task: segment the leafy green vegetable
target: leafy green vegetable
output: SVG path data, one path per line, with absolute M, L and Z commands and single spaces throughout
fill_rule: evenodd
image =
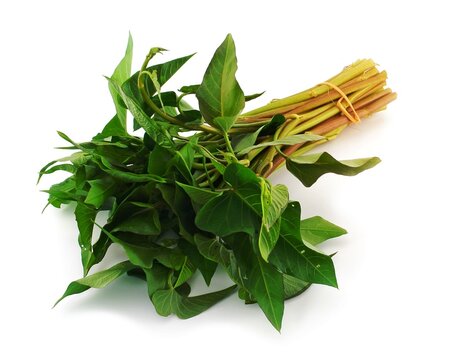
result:
M 164 316 L 168 316 L 173 313 L 182 319 L 187 319 L 196 316 L 233 293 L 237 286 L 232 286 L 222 290 L 193 297 L 184 296 L 174 289 L 157 290 L 152 296 L 152 301 L 158 314 Z
M 198 227 L 203 230 L 210 232 L 222 237 L 237 232 L 246 232 L 250 234 L 254 234 L 258 219 L 251 209 L 232 191 L 228 191 L 219 196 L 212 199 L 203 206 L 198 213 L 195 221 Z
M 310 218 L 302 220 L 300 228 L 301 232 L 301 236 L 304 241 L 312 245 L 317 245 L 331 238 L 337 237 L 345 234 L 348 232 L 346 230 L 338 226 L 333 224 L 319 216 L 315 216 Z
M 283 163 L 307 187 L 326 173 L 355 175 L 376 165 L 378 157 L 339 162 L 327 153 L 295 156 L 297 152 L 335 137 L 342 129 L 342 102 L 325 85 L 281 99 L 247 113 L 242 113 L 245 103 L 263 94 L 245 96 L 236 78 L 237 62 L 235 45 L 232 36 L 228 34 L 213 56 L 200 84 L 182 86 L 178 92 L 163 90 L 164 85 L 193 55 L 149 66 L 149 61 L 165 50 L 156 46 L 150 50 L 140 70 L 131 75 L 132 41 L 130 36 L 125 53 L 108 81 L 116 112 L 100 133 L 88 142 L 77 142 L 62 132 L 57 133 L 68 144 L 61 149 L 74 150 L 72 155 L 50 162 L 40 170 L 38 181 L 43 175 L 64 171 L 70 176 L 46 190 L 48 203 L 58 208 L 73 202 L 84 277 L 70 283 L 61 299 L 94 288 L 103 288 L 125 273 L 146 282 L 149 299 L 159 315 L 166 316 L 173 314 L 184 319 L 196 316 L 238 290 L 238 296 L 248 304 L 257 303 L 271 324 L 279 331 L 282 325 L 285 300 L 301 294 L 313 283 L 338 287 L 332 257 L 310 248 L 328 239 L 345 234 L 345 230 L 317 216 L 302 220 L 299 202 L 289 200 L 289 191 L 285 185 L 272 183 L 266 178 Z M 381 84 L 384 79 L 371 60 L 362 60 L 345 69 L 336 79 L 341 79 L 343 89 L 348 81 L 363 83 L 356 98 L 363 99 L 365 114 L 381 110 L 395 95 L 381 88 L 380 98 L 366 90 L 376 91 L 375 80 L 369 74 L 376 73 Z M 233 285 L 221 290 L 190 297 L 195 276 L 199 272 L 209 287 L 218 268 L 225 270 Z M 120 246 L 128 260 L 88 276 L 92 267 L 102 262 L 112 244 Z M 127 130 L 127 112 L 133 116 L 134 130 L 143 129 L 144 135 L 129 134 Z M 196 110 L 183 99 L 195 95 L 200 108 Z M 96 222 L 102 215 L 107 215 L 107 221 L 101 227 Z M 323 124 L 329 132 L 319 133 L 315 127 Z M 356 93 L 351 92 L 345 103 L 350 104 Z M 93 235 L 95 225 L 99 231 L 97 238 Z M 321 114 L 315 124 L 314 113 Z M 323 104 L 321 94 L 329 101 Z
M 291 202 L 286 209 L 282 216 L 280 236 L 273 251 L 270 256 L 269 261 L 283 272 L 304 281 L 338 287 L 333 264 L 331 257 L 317 252 L 307 247 L 303 242 L 300 233 L 300 208 L 299 203 Z
M 101 271 L 95 274 L 77 280 L 70 283 L 62 297 L 55 303 L 55 306 L 66 297 L 83 292 L 91 288 L 103 288 L 124 274 L 128 271 L 133 269 L 134 265 L 127 261 L 125 261 L 115 265 L 109 269 Z
M 284 295 L 283 274 L 270 264 L 266 262 L 260 255 L 254 253 L 249 241 L 242 236 L 235 236 L 232 238 L 227 239 L 236 256 L 237 262 L 245 289 L 254 297 L 268 319 L 278 331 L 280 330 L 284 311 Z
M 97 138 L 105 138 L 109 136 L 123 136 L 127 135 L 127 129 L 126 125 L 127 109 L 121 99 L 121 96 L 115 87 L 110 84 L 109 88 L 116 110 L 116 115 L 111 119 Z M 129 34 L 128 42 L 125 55 L 116 68 L 111 77 L 112 80 L 122 85 L 125 81 L 129 79 L 131 73 L 133 46 L 132 36 Z
M 205 73 L 202 83 L 196 92 L 199 103 L 200 110 L 205 120 L 209 121 L 216 127 L 226 132 L 231 128 L 237 116 L 244 107 L 245 101 L 245 97 L 243 92 L 235 77 L 237 67 L 237 63 L 235 45 L 232 37 L 229 33 L 226 38 L 216 51 Z
M 81 256 L 84 273 L 84 276 L 86 276 L 88 271 L 87 265 L 89 262 L 92 255 L 92 238 L 94 223 L 97 214 L 97 210 L 90 206 L 82 202 L 78 202 L 76 206 L 75 213 L 76 220 L 79 232 L 79 236 L 78 239 L 81 251 Z
M 257 93 L 249 95 L 247 95 L 245 96 L 245 100 L 246 102 L 249 101 L 253 100 L 263 95 L 265 93 L 263 92 L 259 93 Z
M 311 186 L 323 175 L 327 173 L 332 173 L 341 175 L 352 176 L 356 175 L 365 170 L 372 168 L 380 162 L 380 159 L 376 157 L 339 161 L 334 158 L 327 152 L 314 154 L 297 156 L 297 157 L 288 158 L 286 162 L 287 169 L 294 175 L 307 187 Z
M 252 150 L 257 148 L 273 146 L 278 145 L 292 145 L 304 143 L 310 141 L 316 141 L 324 139 L 324 137 L 318 135 L 310 134 L 302 134 L 298 135 L 293 135 L 277 140 L 266 142 L 261 143 L 254 145 L 246 147 L 238 152 L 239 156 L 245 154 Z
M 114 187 L 116 186 L 116 182 L 110 177 L 105 177 L 89 181 L 90 189 L 86 198 L 84 201 L 85 204 L 91 205 L 96 208 L 100 208 L 104 203 L 108 197 L 114 193 Z

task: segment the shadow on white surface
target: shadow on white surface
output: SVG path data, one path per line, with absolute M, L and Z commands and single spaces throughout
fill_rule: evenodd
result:
M 154 328 L 162 332 L 173 327 L 188 332 L 195 332 L 201 329 L 229 329 L 249 331 L 269 336 L 277 333 L 268 321 L 257 304 L 246 305 L 238 297 L 237 292 L 196 317 L 186 320 L 179 319 L 175 316 L 163 317 L 158 315 L 148 297 L 146 283 L 141 279 L 125 276 L 117 280 L 106 288 L 102 289 L 91 289 L 81 294 L 75 295 L 65 299 L 53 310 L 64 319 L 71 316 L 73 323 L 75 318 L 80 317 L 85 320 L 94 318 L 94 321 L 101 322 L 101 317 L 105 321 L 111 316 L 125 319 L 132 324 Z M 332 314 L 335 309 L 335 296 L 339 294 L 337 290 L 317 285 L 314 285 L 304 293 L 299 296 L 285 302 L 285 313 L 283 323 L 283 332 L 292 332 L 293 328 L 298 328 L 302 325 L 307 326 L 309 321 L 318 317 L 320 322 L 326 322 L 332 320 Z M 219 273 L 218 278 L 207 291 L 223 288 L 221 277 L 226 276 Z M 200 293 L 208 289 L 204 287 L 194 293 Z

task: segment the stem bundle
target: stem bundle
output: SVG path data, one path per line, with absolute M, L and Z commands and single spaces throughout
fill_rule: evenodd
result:
M 397 94 L 386 88 L 387 72 L 376 69 L 376 65 L 371 59 L 357 61 L 348 67 L 344 68 L 342 72 L 325 82 L 307 90 L 279 100 L 275 100 L 264 106 L 243 114 L 237 121 L 237 125 L 244 124 L 260 124 L 267 123 L 274 115 L 283 114 L 287 120 L 276 132 L 273 140 L 281 139 L 290 135 L 304 134 L 309 133 L 325 137 L 325 139 L 287 146 L 275 146 L 264 149 L 258 154 L 251 154 L 250 167 L 259 174 L 266 177 L 283 165 L 285 157 L 297 153 L 304 153 L 318 145 L 333 139 L 349 125 L 369 116 L 374 113 L 385 109 L 390 102 L 396 99 Z M 351 115 L 355 110 L 356 116 Z

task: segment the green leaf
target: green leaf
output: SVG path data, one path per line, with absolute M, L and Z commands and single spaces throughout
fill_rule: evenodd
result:
M 200 86 L 200 84 L 194 84 L 196 85 L 182 86 L 179 90 L 179 91 L 185 94 L 195 94 Z
M 97 140 L 106 138 L 112 136 L 123 136 L 127 135 L 126 123 L 127 121 L 127 114 L 126 108 L 122 105 L 118 105 L 122 107 L 120 111 L 125 113 L 124 117 L 125 119 L 123 122 L 117 114 L 114 115 L 104 127 L 102 131 L 96 135 L 93 139 Z
M 151 299 L 157 313 L 162 316 L 166 317 L 174 313 L 177 306 L 177 303 L 181 301 L 181 296 L 176 290 L 172 288 L 173 289 L 162 290 L 158 290 L 152 294 Z
M 157 176 L 150 174 L 139 174 L 131 172 L 114 169 L 103 168 L 103 170 L 114 178 L 122 181 L 126 183 L 145 183 L 149 182 L 164 183 L 168 181 L 162 177 Z
M 250 94 L 252 95 L 246 95 L 245 97 L 245 101 L 247 102 L 255 99 L 263 95 L 264 93 L 264 91 L 260 93 Z
M 183 297 L 175 310 L 177 316 L 182 319 L 187 319 L 195 316 L 207 310 L 212 306 L 234 293 L 236 289 L 236 285 L 234 285 L 219 291 L 212 292 L 197 296 L 191 297 Z
M 45 165 L 39 172 L 39 176 L 37 181 L 37 185 L 39 183 L 43 174 L 53 165 L 60 161 L 61 160 L 53 160 Z
M 262 199 L 263 223 L 268 227 L 272 226 L 278 219 L 282 214 L 286 207 L 289 201 L 289 195 L 287 187 L 284 185 L 280 184 L 273 186 L 267 184 L 262 191 Z
M 99 137 L 104 138 L 110 136 L 120 136 L 127 135 L 126 114 L 126 110 L 120 94 L 114 86 L 109 82 L 109 88 L 116 110 L 116 114 L 106 126 Z M 111 79 L 115 81 L 120 86 L 130 77 L 131 71 L 133 48 L 133 43 L 132 36 L 129 34 L 127 46 L 125 54 L 111 76 Z
M 211 157 L 211 162 L 216 170 L 222 175 L 224 174 L 226 168 L 225 165 L 222 164 L 212 158 Z M 207 156 L 205 155 L 204 155 L 205 157 Z
M 226 236 L 233 233 L 240 232 L 245 232 L 249 234 L 254 234 L 258 225 L 258 220 L 253 210 L 244 204 L 242 200 L 233 191 L 226 191 L 221 195 L 214 198 L 207 202 L 198 212 L 195 219 L 195 223 L 200 229 L 211 232 L 219 236 Z
M 205 73 L 202 83 L 196 93 L 199 103 L 200 110 L 204 118 L 213 125 L 217 126 L 213 120 L 220 117 L 233 118 L 237 116 L 244 107 L 245 99 L 243 92 L 238 83 L 235 77 L 237 67 L 237 63 L 235 45 L 232 37 L 229 33 L 226 38 L 216 51 Z M 234 124 L 230 121 L 223 121 L 220 127 L 223 131 L 226 131 Z
M 167 62 L 147 68 L 147 71 L 152 72 L 156 71 L 158 78 L 158 83 L 162 86 L 183 66 L 187 61 L 195 55 L 195 53 L 179 58 L 177 58 Z
M 262 215 L 261 198 L 261 182 L 257 175 L 250 169 L 238 163 L 231 163 L 226 169 L 224 173 L 224 180 L 233 187 L 232 191 L 247 205 L 256 212 L 256 214 Z
M 179 58 L 161 64 L 150 66 L 145 70 L 150 73 L 156 72 L 159 84 L 162 86 L 191 58 L 194 54 L 193 54 Z M 142 97 L 137 85 L 138 83 L 138 78 L 140 71 L 138 71 L 131 76 L 122 86 L 123 92 L 136 101 L 142 109 L 146 110 L 148 108 Z M 144 77 L 145 86 L 149 93 L 153 94 L 155 91 L 152 81 L 149 77 Z
M 211 122 L 213 126 L 221 130 L 225 133 L 232 127 L 236 120 L 236 116 L 220 116 L 215 118 L 214 118 Z
M 168 181 L 162 177 L 153 174 L 149 174 L 135 173 L 129 171 L 125 171 L 123 168 L 119 169 L 115 168 L 106 158 L 102 157 L 99 161 L 94 162 L 101 170 L 110 175 L 114 178 L 122 181 L 128 183 L 142 183 L 151 182 L 164 183 Z
M 75 181 L 74 181 L 73 177 L 70 177 L 59 183 L 53 185 L 47 190 L 44 191 L 49 194 L 48 202 L 54 206 L 59 208 L 62 204 L 66 204 L 72 201 L 77 201 Z
M 220 193 L 203 188 L 193 186 L 185 184 L 178 182 L 175 183 L 182 188 L 185 191 L 192 201 L 199 205 L 203 205 L 210 200 L 220 195 Z
M 247 147 L 239 151 L 237 155 L 244 155 L 252 150 L 257 148 L 274 146 L 281 145 L 292 145 L 304 143 L 310 141 L 310 142 L 321 140 L 326 138 L 324 137 L 313 134 L 301 134 L 297 135 L 292 135 L 276 140 L 267 142 L 263 142 L 252 146 Z
M 297 296 L 304 292 L 306 290 L 311 286 L 311 283 L 306 282 L 288 275 L 284 274 L 283 276 L 284 292 L 285 299 L 289 299 Z
M 304 241 L 312 245 L 317 245 L 331 238 L 337 237 L 348 233 L 346 230 L 326 220 L 319 216 L 315 216 L 310 218 L 302 220 L 301 223 L 301 236 Z
M 298 156 L 286 159 L 286 168 L 304 184 L 307 188 L 316 182 L 318 178 L 327 173 L 333 173 L 341 175 L 352 176 L 356 175 L 365 170 L 372 168 L 380 162 L 380 159 L 376 157 L 341 161 L 336 160 L 327 152 Z
M 333 263 L 331 257 L 317 252 L 309 248 L 303 243 L 300 233 L 300 207 L 298 202 L 291 202 L 284 212 L 281 218 L 281 232 L 278 241 L 269 257 L 269 262 L 275 266 L 284 273 L 292 276 L 304 281 L 337 287 L 337 282 Z
M 80 149 L 82 150 L 80 145 L 74 141 L 67 135 L 64 133 L 60 131 L 57 131 L 57 134 L 64 140 L 72 145 L 73 145 L 74 148 Z
M 147 209 L 144 211 L 140 211 L 135 214 L 133 214 L 115 227 L 114 232 L 120 231 L 121 232 L 128 232 L 141 235 L 159 235 L 161 231 L 159 216 L 155 209 Z
M 192 170 L 192 165 L 194 161 L 195 155 L 195 151 L 194 147 L 196 146 L 196 138 L 192 138 L 185 145 L 181 147 L 179 151 L 176 152 L 176 156 L 180 156 L 181 160 L 185 166 L 187 171 L 190 176 L 190 182 L 192 182 L 191 174 L 190 173 Z
M 256 263 L 251 270 L 247 283 L 247 287 L 255 298 L 268 319 L 278 331 L 281 329 L 282 319 L 284 312 L 284 295 L 283 276 L 270 265 L 260 258 L 256 256 Z
M 231 139 L 231 141 L 234 151 L 237 153 L 241 152 L 241 151 L 254 145 L 263 127 L 262 127 L 257 130 L 251 133 L 246 133 L 234 135 Z
M 85 277 L 88 272 L 88 264 L 92 255 L 92 237 L 95 219 L 97 214 L 97 210 L 92 207 L 85 204 L 81 202 L 78 202 L 75 209 L 75 215 L 77 224 L 79 231 L 78 241 L 80 246 L 81 252 L 81 256 L 84 274 Z
M 263 259 L 267 261 L 270 253 L 271 253 L 279 237 L 280 227 L 281 222 L 279 218 L 272 226 L 268 228 L 263 221 L 261 226 L 259 235 L 258 240 L 258 245 L 259 251 Z
M 174 312 L 180 319 L 187 319 L 195 316 L 205 311 L 215 304 L 232 294 L 237 287 L 234 285 L 219 291 L 209 293 L 193 297 L 183 296 L 175 289 L 159 290 L 152 295 L 152 301 L 158 314 L 163 316 L 167 316 Z
M 157 145 L 151 153 L 149 157 L 148 168 L 149 173 L 156 174 L 165 177 L 175 179 L 181 181 L 193 183 L 193 179 L 191 173 L 191 168 L 194 156 L 194 152 L 191 144 L 187 144 L 178 151 L 173 150 Z
M 168 281 L 173 272 L 172 270 L 154 261 L 152 268 L 144 268 L 143 270 L 145 274 L 148 288 L 148 293 L 151 300 L 153 295 L 157 290 L 163 290 L 168 288 Z
M 125 93 L 118 82 L 111 78 L 109 82 L 111 85 L 118 93 L 131 113 L 134 117 L 134 118 L 147 133 L 154 140 L 159 138 L 161 134 L 161 129 L 157 122 L 151 119 L 145 112 L 137 101 L 133 98 L 125 94 Z
M 260 134 L 263 135 L 273 135 L 280 126 L 285 123 L 286 119 L 282 114 L 277 114 L 272 117 L 271 121 L 264 125 L 262 129 Z
M 85 291 L 91 288 L 103 288 L 128 271 L 136 267 L 128 261 L 117 264 L 110 268 L 77 280 L 70 283 L 62 297 L 53 305 L 55 306 L 62 300 L 68 296 L 80 293 Z
M 180 271 L 176 281 L 174 285 L 174 289 L 180 286 L 186 282 L 192 277 L 196 270 L 196 266 L 191 262 L 191 260 L 186 257 Z
M 170 167 L 170 163 L 172 159 L 174 154 L 170 149 L 157 145 L 156 144 L 154 148 L 150 153 L 148 163 L 148 173 L 151 174 L 162 177 L 166 175 Z
M 239 153 L 245 150 L 245 149 L 252 148 L 256 141 L 259 136 L 268 135 L 272 135 L 276 132 L 277 128 L 283 124 L 286 120 L 284 116 L 280 114 L 277 114 L 265 125 L 261 127 L 257 130 L 251 133 L 238 134 L 234 135 L 231 139 L 233 147 L 236 153 Z
M 196 245 L 200 253 L 206 258 L 212 261 L 221 265 L 227 272 L 230 277 L 234 282 L 238 284 L 243 285 L 237 266 L 236 259 L 233 251 L 224 246 L 223 242 L 219 238 L 215 237 L 208 237 L 198 233 L 199 234 L 195 234 L 194 239 Z
M 241 236 L 237 236 L 233 239 L 226 239 L 230 243 L 236 256 L 245 287 L 256 300 L 268 319 L 278 331 L 281 329 L 282 319 L 284 312 L 284 294 L 283 275 L 270 264 L 264 261 L 261 257 L 254 254 L 249 240 Z
M 178 114 L 175 118 L 187 124 L 195 125 L 199 125 L 203 124 L 203 119 L 201 114 L 200 111 L 192 109 L 190 110 L 183 110 L 183 100 L 181 100 L 181 105 L 182 113 Z
M 212 261 L 202 255 L 195 244 L 193 246 L 189 241 L 184 240 L 179 242 L 179 246 L 182 252 L 186 255 L 196 268 L 198 268 L 202 275 L 207 285 L 209 286 L 212 278 L 215 273 L 217 266 L 217 262 Z M 200 234 L 195 234 L 196 236 Z
M 98 209 L 103 205 L 107 198 L 113 194 L 115 189 L 116 183 L 111 177 L 104 177 L 102 178 L 88 181 L 91 187 L 84 202 L 87 204 L 92 205 Z
M 283 273 L 284 297 L 285 301 L 286 300 L 290 299 L 299 295 L 308 289 L 312 284 L 298 279 Z M 239 294 L 241 299 L 245 300 L 246 304 L 256 303 L 256 299 L 248 292 L 243 288 L 241 288 Z
M 122 246 L 127 256 L 132 264 L 145 268 L 151 268 L 154 260 L 158 260 L 162 264 L 172 269 L 179 270 L 183 263 L 184 257 L 180 252 L 164 247 L 158 245 L 154 243 L 134 241 L 127 241 L 111 233 L 98 225 L 107 235 L 113 242 Z
M 39 176 L 37 182 L 38 184 L 43 174 L 44 175 L 47 174 L 51 174 L 57 171 L 65 171 L 70 173 L 74 173 L 77 167 L 71 164 L 61 164 L 51 167 L 48 166 L 48 165 L 55 163 L 57 161 L 51 162 L 53 163 L 47 164 L 48 168 L 39 172 Z
M 97 241 L 93 244 L 92 249 L 92 254 L 89 258 L 89 260 L 84 267 L 84 272 L 87 274 L 91 268 L 93 266 L 101 261 L 104 257 L 108 249 L 112 242 L 109 238 L 105 233 L 101 231 L 101 233 Z
M 289 196 L 287 187 L 283 185 L 272 186 L 265 180 L 261 178 L 261 194 L 262 216 L 262 222 L 258 242 L 259 251 L 264 260 L 268 260 L 269 255 L 273 249 L 278 239 L 280 231 L 280 217 L 287 205 L 289 200 Z
M 158 186 L 165 201 L 169 206 L 172 212 L 176 215 L 180 228 L 180 235 L 190 241 L 192 241 L 193 234 L 197 231 L 195 224 L 195 213 L 191 202 L 182 188 L 166 184 L 159 184 Z
M 276 240 L 278 226 L 271 231 L 270 229 L 283 210 L 287 202 L 287 189 L 282 185 L 272 188 L 273 196 L 270 191 L 266 198 L 267 182 L 263 179 L 258 177 L 253 171 L 238 163 L 231 163 L 224 172 L 224 180 L 233 187 L 221 195 L 209 201 L 199 210 L 195 221 L 198 227 L 203 230 L 211 232 L 219 236 L 226 236 L 238 232 L 245 232 L 251 235 L 259 232 L 260 234 L 264 258 L 266 258 Z

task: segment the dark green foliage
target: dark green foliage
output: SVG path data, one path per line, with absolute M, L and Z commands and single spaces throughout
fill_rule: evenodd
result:
M 48 203 L 56 207 L 72 202 L 76 204 L 75 211 L 84 277 L 71 283 L 60 300 L 91 288 L 103 288 L 124 273 L 147 281 L 149 297 L 158 314 L 165 316 L 175 314 L 180 318 L 189 318 L 206 310 L 238 289 L 239 296 L 248 304 L 256 301 L 276 330 L 281 328 L 285 300 L 300 294 L 313 283 L 338 287 L 332 259 L 310 247 L 330 238 L 344 234 L 345 230 L 317 216 L 302 221 L 299 203 L 290 201 L 287 188 L 283 185 L 273 185 L 248 167 L 250 152 L 261 151 L 263 147 L 285 146 L 322 139 L 310 134 L 293 135 L 277 140 L 271 137 L 285 123 L 285 116 L 277 114 L 264 125 L 249 127 L 249 131 L 235 131 L 234 124 L 246 102 L 261 94 L 245 97 L 235 77 L 237 67 L 234 40 L 229 34 L 214 55 L 201 84 L 181 87 L 180 94 L 162 91 L 161 87 L 191 56 L 148 67 L 148 61 L 162 49 L 156 48 L 151 50 L 142 69 L 131 76 L 132 41 L 129 37 L 126 54 L 108 81 L 116 113 L 100 133 L 89 142 L 77 143 L 62 133 L 58 133 L 76 152 L 69 157 L 48 163 L 40 172 L 40 176 L 58 171 L 70 172 L 70 177 L 46 190 L 49 195 Z M 354 175 L 377 164 L 377 158 L 338 162 L 327 153 L 287 159 L 287 168 L 308 187 L 322 175 L 329 172 L 346 175 Z M 199 271 L 209 286 L 218 265 L 224 269 L 235 286 L 197 296 L 190 296 L 193 275 Z M 101 261 L 113 242 L 123 248 L 127 260 L 110 268 L 88 276 L 89 269 Z M 127 110 L 133 115 L 135 127 L 145 130 L 144 136 L 128 134 L 126 116 Z M 99 237 L 93 240 L 93 230 L 99 212 L 108 212 L 108 221 L 100 227 Z M 194 94 L 198 97 L 200 111 L 189 107 L 182 98 Z

